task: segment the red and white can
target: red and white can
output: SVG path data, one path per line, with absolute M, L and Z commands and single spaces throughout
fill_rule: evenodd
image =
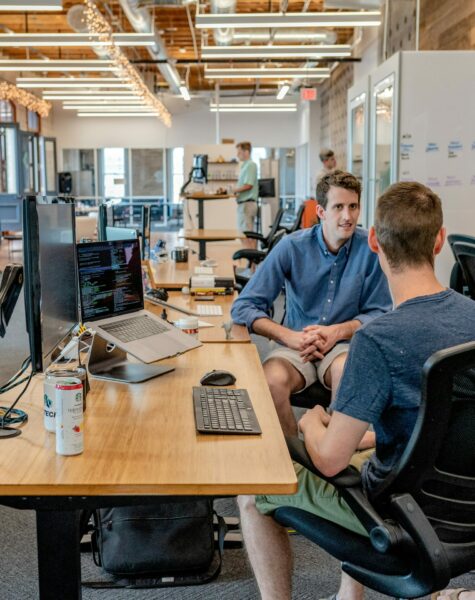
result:
M 76 455 L 82 453 L 84 449 L 84 443 L 83 388 L 82 383 L 79 378 L 66 378 L 56 384 L 56 392 L 55 396 L 56 406 L 56 453 L 63 455 Z

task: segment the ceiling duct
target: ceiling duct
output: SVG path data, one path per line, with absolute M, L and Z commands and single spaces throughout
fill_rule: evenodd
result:
M 236 13 L 236 0 L 211 0 L 211 14 L 219 14 Z M 222 28 L 213 30 L 215 45 L 230 45 L 233 41 L 234 30 L 231 28 Z

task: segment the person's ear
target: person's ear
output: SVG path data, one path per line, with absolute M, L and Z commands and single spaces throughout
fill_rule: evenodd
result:
M 445 227 L 442 227 L 437 234 L 434 247 L 434 255 L 438 255 L 441 251 L 446 239 L 446 231 Z
M 317 215 L 320 221 L 325 219 L 325 210 L 321 204 L 318 204 L 317 207 Z
M 377 254 L 379 254 L 380 250 L 380 246 L 377 240 L 375 229 L 372 225 L 369 230 L 368 237 L 368 244 L 371 251 Z

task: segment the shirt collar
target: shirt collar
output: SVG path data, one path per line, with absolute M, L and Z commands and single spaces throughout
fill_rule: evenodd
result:
M 317 240 L 320 247 L 325 256 L 331 255 L 335 256 L 331 253 L 326 244 L 323 235 L 323 228 L 321 224 L 317 228 Z M 352 241 L 354 237 L 355 232 L 348 241 L 340 248 L 339 253 L 343 247 L 348 257 L 351 247 Z

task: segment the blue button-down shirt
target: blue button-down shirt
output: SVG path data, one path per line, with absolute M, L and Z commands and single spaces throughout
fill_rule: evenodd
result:
M 284 238 L 270 253 L 233 304 L 231 315 L 234 323 L 245 324 L 252 332 L 252 323 L 259 318 L 268 317 L 274 301 L 285 285 L 286 295 L 286 312 L 283 325 L 298 332 L 310 324 L 330 325 L 356 319 L 363 323 L 391 309 L 392 303 L 387 281 L 380 267 L 377 256 L 369 249 L 367 241 L 368 232 L 358 227 L 353 236 L 341 247 L 336 255 L 329 250 L 324 240 L 321 226 L 317 226 L 299 231 Z

